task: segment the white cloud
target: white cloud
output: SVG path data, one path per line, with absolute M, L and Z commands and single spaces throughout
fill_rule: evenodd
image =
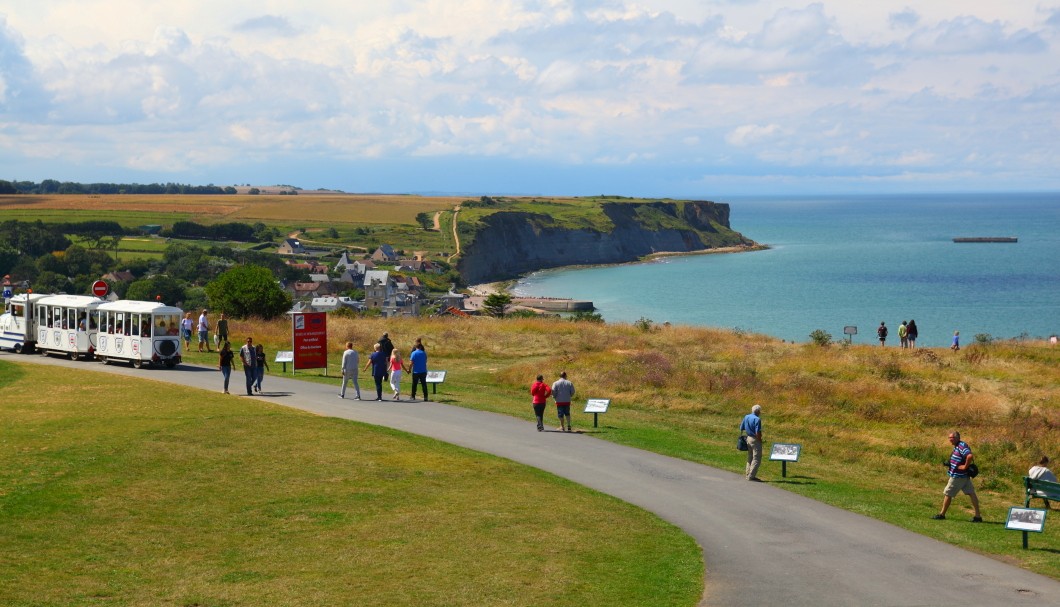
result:
M 125 0 L 53 0 L 6 7 L 0 15 L 0 162 L 27 175 L 55 174 L 68 165 L 104 170 L 118 165 L 172 179 L 285 157 L 284 166 L 412 158 L 433 162 L 470 156 L 562 166 L 613 165 L 645 175 L 721 166 L 761 175 L 891 171 L 913 168 L 947 176 L 966 170 L 997 179 L 1032 176 L 1028 184 L 1060 186 L 1055 170 L 1060 127 L 1055 111 L 1060 85 L 1057 10 L 975 0 L 941 0 L 926 4 L 827 0 L 796 8 L 780 0 L 702 3 L 691 0 L 516 0 L 452 2 L 352 3 L 335 0 L 208 3 L 196 0 L 167 5 Z M 337 170 L 333 187 L 351 187 Z

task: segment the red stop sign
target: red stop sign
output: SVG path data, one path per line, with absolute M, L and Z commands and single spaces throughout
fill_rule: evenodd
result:
M 103 297 L 107 295 L 109 291 L 109 285 L 105 281 L 101 280 L 96 280 L 92 285 L 91 291 L 93 295 L 99 297 Z

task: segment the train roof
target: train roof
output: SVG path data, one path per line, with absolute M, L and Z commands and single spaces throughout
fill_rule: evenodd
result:
M 36 302 L 45 297 L 50 296 L 46 294 L 30 293 L 20 293 L 14 295 L 8 299 L 9 302 L 14 303 L 26 303 L 27 301 Z
M 136 313 L 167 314 L 174 314 L 183 315 L 183 310 L 174 306 L 167 306 L 158 302 L 131 300 L 118 300 L 100 305 L 96 310 L 103 311 L 114 311 Z
M 36 301 L 37 304 L 44 305 L 53 305 L 73 307 L 94 307 L 103 304 L 104 300 L 93 296 L 75 295 L 59 294 L 61 295 L 48 295 Z

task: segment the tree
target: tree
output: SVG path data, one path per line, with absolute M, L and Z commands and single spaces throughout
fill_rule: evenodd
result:
M 131 283 L 123 295 L 127 299 L 145 301 L 155 301 L 159 295 L 163 303 L 174 305 L 185 300 L 185 291 L 184 284 L 180 281 L 167 275 L 157 275 L 150 278 L 138 280 Z
M 205 288 L 211 307 L 218 310 L 223 310 L 226 314 L 236 318 L 246 318 L 250 316 L 258 316 L 269 320 L 285 313 L 290 309 L 292 301 L 290 295 L 281 289 L 270 271 L 264 268 L 252 266 L 237 266 L 221 274 L 214 280 L 208 283 Z
M 502 318 L 505 314 L 506 309 L 511 303 L 511 295 L 504 293 L 493 293 L 485 298 L 483 305 L 483 309 L 487 315 Z
M 433 215 L 426 212 L 421 212 L 416 215 L 415 219 L 424 230 L 429 230 L 433 228 Z

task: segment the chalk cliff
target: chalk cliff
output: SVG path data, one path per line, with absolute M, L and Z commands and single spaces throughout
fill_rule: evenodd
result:
M 603 203 L 600 208 L 614 226 L 608 231 L 584 228 L 568 229 L 548 215 L 518 211 L 501 211 L 484 217 L 472 241 L 465 246 L 457 267 L 465 281 L 471 284 L 509 279 L 537 270 L 563 266 L 631 262 L 649 254 L 661 252 L 688 252 L 726 246 L 750 245 L 754 243 L 730 228 L 728 204 L 703 201 L 680 201 L 682 202 Z

